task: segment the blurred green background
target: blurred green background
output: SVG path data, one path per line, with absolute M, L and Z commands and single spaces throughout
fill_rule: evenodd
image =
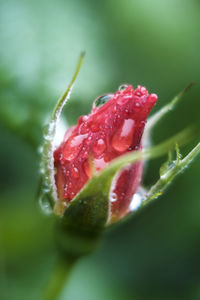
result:
M 0 0 L 0 177 L 0 300 L 39 299 L 55 261 L 54 226 L 52 219 L 42 215 L 36 204 L 35 198 L 38 182 L 38 157 L 37 150 L 42 138 L 42 129 L 56 101 L 65 88 L 71 77 L 81 50 L 86 50 L 87 55 L 70 100 L 63 114 L 69 125 L 75 122 L 78 116 L 89 112 L 93 99 L 103 93 L 115 91 L 121 83 L 142 84 L 160 97 L 154 112 L 161 107 L 190 82 L 194 80 L 196 84 L 174 111 L 161 122 L 154 132 L 153 136 L 155 144 L 187 126 L 194 123 L 200 128 L 199 116 L 200 106 L 200 2 L 196 0 L 103 0 L 99 1 L 89 0 L 59 1 L 43 0 L 28 1 L 22 0 Z M 195 299 L 200 299 L 200 189 L 199 184 L 200 158 L 185 173 L 181 175 L 165 194 L 156 202 L 127 223 L 105 234 L 101 244 L 95 253 L 81 260 L 74 268 L 68 286 L 61 296 L 59 300 L 94 300 Z M 149 163 L 144 181 L 148 186 L 157 180 L 159 166 L 166 158 L 162 158 Z M 194 146 L 195 141 L 181 151 L 185 153 Z

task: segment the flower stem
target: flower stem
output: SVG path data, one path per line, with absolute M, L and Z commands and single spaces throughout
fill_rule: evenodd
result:
M 66 284 L 73 266 L 76 260 L 74 259 L 69 259 L 65 257 L 64 259 L 60 257 L 58 263 L 51 276 L 49 280 L 48 285 L 43 298 L 41 299 L 44 300 L 55 300 L 59 299 L 59 297 L 63 289 Z

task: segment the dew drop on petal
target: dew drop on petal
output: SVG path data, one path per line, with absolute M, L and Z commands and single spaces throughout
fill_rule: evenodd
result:
M 88 134 L 83 134 L 81 135 L 75 136 L 71 141 L 70 145 L 71 147 L 75 147 L 79 146 L 82 142 L 83 140 L 87 138 Z
M 112 192 L 110 196 L 110 201 L 113 202 L 117 201 L 118 197 L 117 199 L 117 194 L 113 192 Z
M 158 97 L 156 94 L 153 93 L 149 95 L 148 98 L 149 101 L 155 103 L 157 101 Z
M 75 178 L 79 178 L 79 172 L 78 168 L 74 167 L 73 169 L 72 167 L 72 176 Z
M 139 193 L 135 193 L 133 197 L 129 207 L 130 211 L 134 211 L 138 209 L 141 204 L 142 200 L 142 198 L 140 194 Z
M 76 157 L 77 153 L 77 148 L 83 141 L 83 140 L 87 138 L 88 134 L 81 134 L 83 135 L 78 135 L 73 137 L 68 140 L 63 149 L 63 156 L 65 160 L 69 160 L 70 161 L 74 159 Z
M 134 107 L 136 110 L 139 110 L 141 106 L 142 105 L 138 102 L 135 102 Z
M 113 95 L 111 94 L 106 94 L 101 96 L 100 96 L 94 100 L 93 104 L 93 108 L 96 108 L 102 106 L 106 103 L 111 99 Z
M 127 84 L 123 84 L 119 86 L 118 90 L 121 91 L 125 90 L 128 86 Z
M 146 198 L 146 190 L 144 188 L 140 187 L 139 187 L 137 191 L 133 196 L 130 204 L 129 209 L 130 212 L 133 211 L 137 210 L 141 205 L 142 203 Z
M 132 142 L 132 139 L 134 131 L 134 124 L 135 124 L 134 120 L 130 119 L 127 119 L 126 121 L 125 119 L 121 127 L 117 130 L 112 139 L 112 142 L 111 142 L 113 149 L 119 152 L 123 152 L 127 150 L 130 146 Z
M 39 203 L 41 208 L 44 213 L 48 215 L 49 214 L 52 212 L 51 205 L 50 207 L 49 199 L 46 193 L 43 192 L 40 196 L 39 199 Z
M 101 138 L 100 139 L 99 138 L 95 144 L 94 143 L 92 147 L 95 154 L 99 155 L 103 153 L 105 151 L 106 147 L 104 140 Z

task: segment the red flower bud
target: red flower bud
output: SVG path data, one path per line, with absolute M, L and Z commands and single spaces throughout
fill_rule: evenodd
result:
M 134 90 L 131 85 L 122 85 L 115 94 L 109 94 L 99 97 L 94 101 L 91 113 L 87 116 L 81 116 L 78 120 L 78 124 L 70 128 L 66 133 L 63 141 L 54 153 L 54 162 L 56 170 L 55 177 L 59 201 L 63 201 L 67 205 L 82 188 L 91 177 L 94 168 L 98 172 L 108 165 L 111 160 L 125 153 L 142 148 L 141 140 L 146 120 L 150 111 L 157 100 L 156 94 L 148 94 L 148 91 L 143 87 L 139 86 Z M 116 176 L 112 185 L 110 193 L 110 200 L 111 216 L 112 220 L 118 219 L 127 213 L 133 196 L 140 184 L 142 173 L 142 162 L 138 162 L 122 170 Z

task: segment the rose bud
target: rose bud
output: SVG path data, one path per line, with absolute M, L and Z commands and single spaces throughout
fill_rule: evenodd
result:
M 153 94 L 149 94 L 145 87 L 139 86 L 134 90 L 131 85 L 122 85 L 116 93 L 112 94 L 108 94 L 99 97 L 94 101 L 91 113 L 87 116 L 81 116 L 78 120 L 77 125 L 68 129 L 60 146 L 54 152 L 55 179 L 57 190 L 58 201 L 63 204 L 63 207 L 67 207 L 72 200 L 80 191 L 95 172 L 99 172 L 108 165 L 110 161 L 128 152 L 137 150 L 142 148 L 141 142 L 146 120 L 152 108 L 157 100 L 157 95 Z M 114 178 L 110 191 L 110 218 L 109 223 L 113 222 L 121 218 L 129 212 L 130 203 L 134 195 L 140 184 L 143 170 L 143 163 L 139 161 L 128 166 L 119 171 Z

